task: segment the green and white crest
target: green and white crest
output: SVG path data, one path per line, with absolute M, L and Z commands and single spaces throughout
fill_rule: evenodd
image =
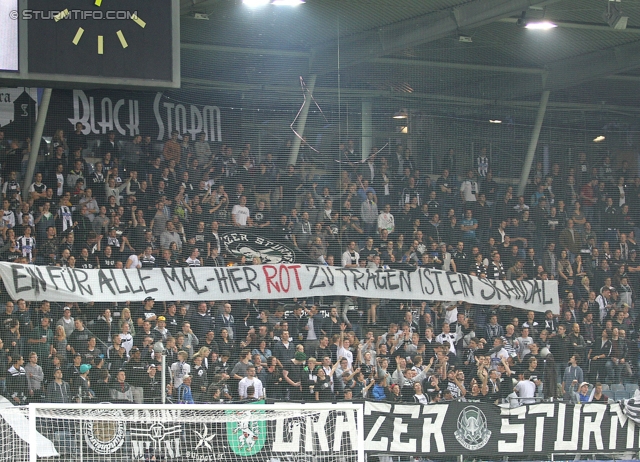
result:
M 267 424 L 260 416 L 265 411 L 245 411 L 226 411 L 227 414 L 234 415 L 234 420 L 226 424 L 228 444 L 230 448 L 236 455 L 244 457 L 248 456 L 252 456 L 260 452 L 264 446 L 267 436 Z

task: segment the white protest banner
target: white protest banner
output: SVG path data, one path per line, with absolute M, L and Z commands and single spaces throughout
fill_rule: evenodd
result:
M 361 268 L 343 268 L 313 265 L 289 264 L 223 267 L 186 267 L 143 269 L 84 269 L 0 263 L 0 274 L 9 293 L 13 299 L 87 302 L 98 301 L 121 302 L 143 299 L 149 295 L 160 301 L 185 300 L 194 301 L 256 299 L 277 299 L 299 297 L 351 295 L 361 297 L 404 300 L 467 301 L 474 304 L 493 305 L 506 305 L 543 312 L 549 309 L 559 314 L 558 286 L 556 281 L 525 280 L 521 281 L 500 281 L 478 278 L 463 274 L 423 268 L 411 272 L 391 269 L 375 271 Z

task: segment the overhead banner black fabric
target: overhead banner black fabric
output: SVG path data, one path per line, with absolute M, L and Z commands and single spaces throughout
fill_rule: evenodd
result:
M 512 409 L 499 407 L 491 404 L 476 404 L 455 402 L 430 405 L 404 404 L 393 404 L 378 402 L 366 402 L 364 414 L 365 434 L 365 450 L 372 454 L 418 455 L 429 457 L 467 455 L 476 457 L 496 459 L 505 456 L 513 456 L 548 459 L 550 454 L 557 453 L 584 454 L 638 451 L 640 427 L 625 415 L 618 403 L 609 405 L 592 403 L 577 405 L 557 402 L 523 406 Z
M 253 229 L 241 230 L 230 232 L 220 236 L 221 244 L 224 247 L 226 254 L 237 258 L 244 256 L 250 261 L 257 256 L 263 264 L 295 263 L 308 264 L 316 264 L 319 262 L 312 259 L 307 253 L 295 248 L 292 242 L 282 239 L 274 238 L 272 229 L 266 228 L 251 228 Z
M 199 132 L 206 133 L 206 140 L 212 142 L 221 142 L 229 138 L 230 128 L 234 125 L 232 111 L 222 112 L 216 101 L 195 100 L 179 91 L 172 92 L 170 98 L 164 92 L 143 92 L 104 90 L 87 91 L 77 90 L 53 90 L 44 136 L 52 136 L 57 129 L 62 129 L 67 133 L 74 131 L 76 122 L 83 122 L 85 135 L 99 137 L 113 130 L 119 138 L 128 139 L 138 134 L 151 136 L 152 141 L 163 141 L 169 138 L 172 130 L 177 130 L 180 134 L 189 133 L 193 141 Z

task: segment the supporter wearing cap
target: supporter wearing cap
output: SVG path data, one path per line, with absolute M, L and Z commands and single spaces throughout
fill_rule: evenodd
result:
M 65 331 L 65 336 L 68 338 L 74 330 L 74 319 L 71 314 L 71 303 L 66 303 L 63 309 L 63 316 L 57 321 L 56 326 L 62 326 Z
M 149 366 L 147 370 L 148 375 L 145 383 L 143 387 L 145 404 L 156 404 L 161 402 L 161 364 L 155 364 Z M 172 389 L 169 382 L 167 385 L 168 390 Z M 170 372 L 167 370 L 167 377 L 170 377 Z
M 76 380 L 73 385 L 74 390 L 78 389 L 78 396 L 79 402 L 86 402 L 94 398 L 95 394 L 91 389 L 89 378 L 89 373 L 92 366 L 89 364 L 81 364 L 79 368 L 79 374 Z
M 395 402 L 399 403 L 403 401 L 402 392 L 401 388 L 398 384 L 394 383 L 393 383 L 389 385 L 388 390 L 387 399 L 391 402 Z
M 135 345 L 130 351 L 130 360 L 124 365 L 123 369 L 129 385 L 131 389 L 133 403 L 140 404 L 144 403 L 143 387 L 146 381 L 148 365 L 147 363 L 141 360 L 141 350 Z
M 153 324 L 157 319 L 157 313 L 154 307 L 155 299 L 149 296 L 144 299 L 142 308 L 138 311 L 135 315 L 136 322 L 138 327 L 142 327 L 144 321 L 148 321 Z
M 162 341 L 165 341 L 171 334 L 167 328 L 166 327 L 166 317 L 161 315 L 157 317 L 156 323 L 156 327 L 152 330 L 156 332 L 160 335 Z
M 587 403 L 592 401 L 592 394 L 589 389 L 590 385 L 588 382 L 583 382 L 579 384 L 577 395 L 574 399 L 576 403 Z

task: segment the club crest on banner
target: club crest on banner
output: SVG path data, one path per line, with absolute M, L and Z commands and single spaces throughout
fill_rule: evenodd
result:
M 267 436 L 267 427 L 265 421 L 255 420 L 254 416 L 262 411 L 243 411 L 241 412 L 227 411 L 227 414 L 237 414 L 238 421 L 226 423 L 228 443 L 232 452 L 239 456 L 252 456 L 260 452 L 266 442 Z
M 117 453 L 125 442 L 126 436 L 126 428 L 125 423 L 117 411 L 105 410 L 92 410 L 88 412 L 87 418 L 83 423 L 83 431 L 86 443 L 89 448 L 97 454 L 105 455 Z M 96 417 L 95 421 L 92 417 Z
M 175 421 L 157 421 L 149 425 L 136 426 L 130 430 L 132 446 L 132 455 L 134 460 L 144 459 L 145 454 L 151 453 L 169 459 L 183 457 L 182 440 L 183 426 Z
M 488 443 L 491 436 L 491 432 L 488 428 L 487 420 L 483 412 L 478 408 L 474 406 L 469 406 L 462 410 L 459 415 L 457 421 L 457 430 L 454 434 L 459 443 L 467 449 L 472 450 L 480 449 Z
M 256 257 L 260 258 L 261 262 L 265 264 L 294 263 L 296 255 L 294 251 L 286 245 L 276 242 L 264 237 L 248 233 L 235 232 L 233 233 L 228 233 L 222 236 L 222 242 L 225 246 L 227 252 L 238 258 L 245 256 L 247 260 L 251 260 Z

